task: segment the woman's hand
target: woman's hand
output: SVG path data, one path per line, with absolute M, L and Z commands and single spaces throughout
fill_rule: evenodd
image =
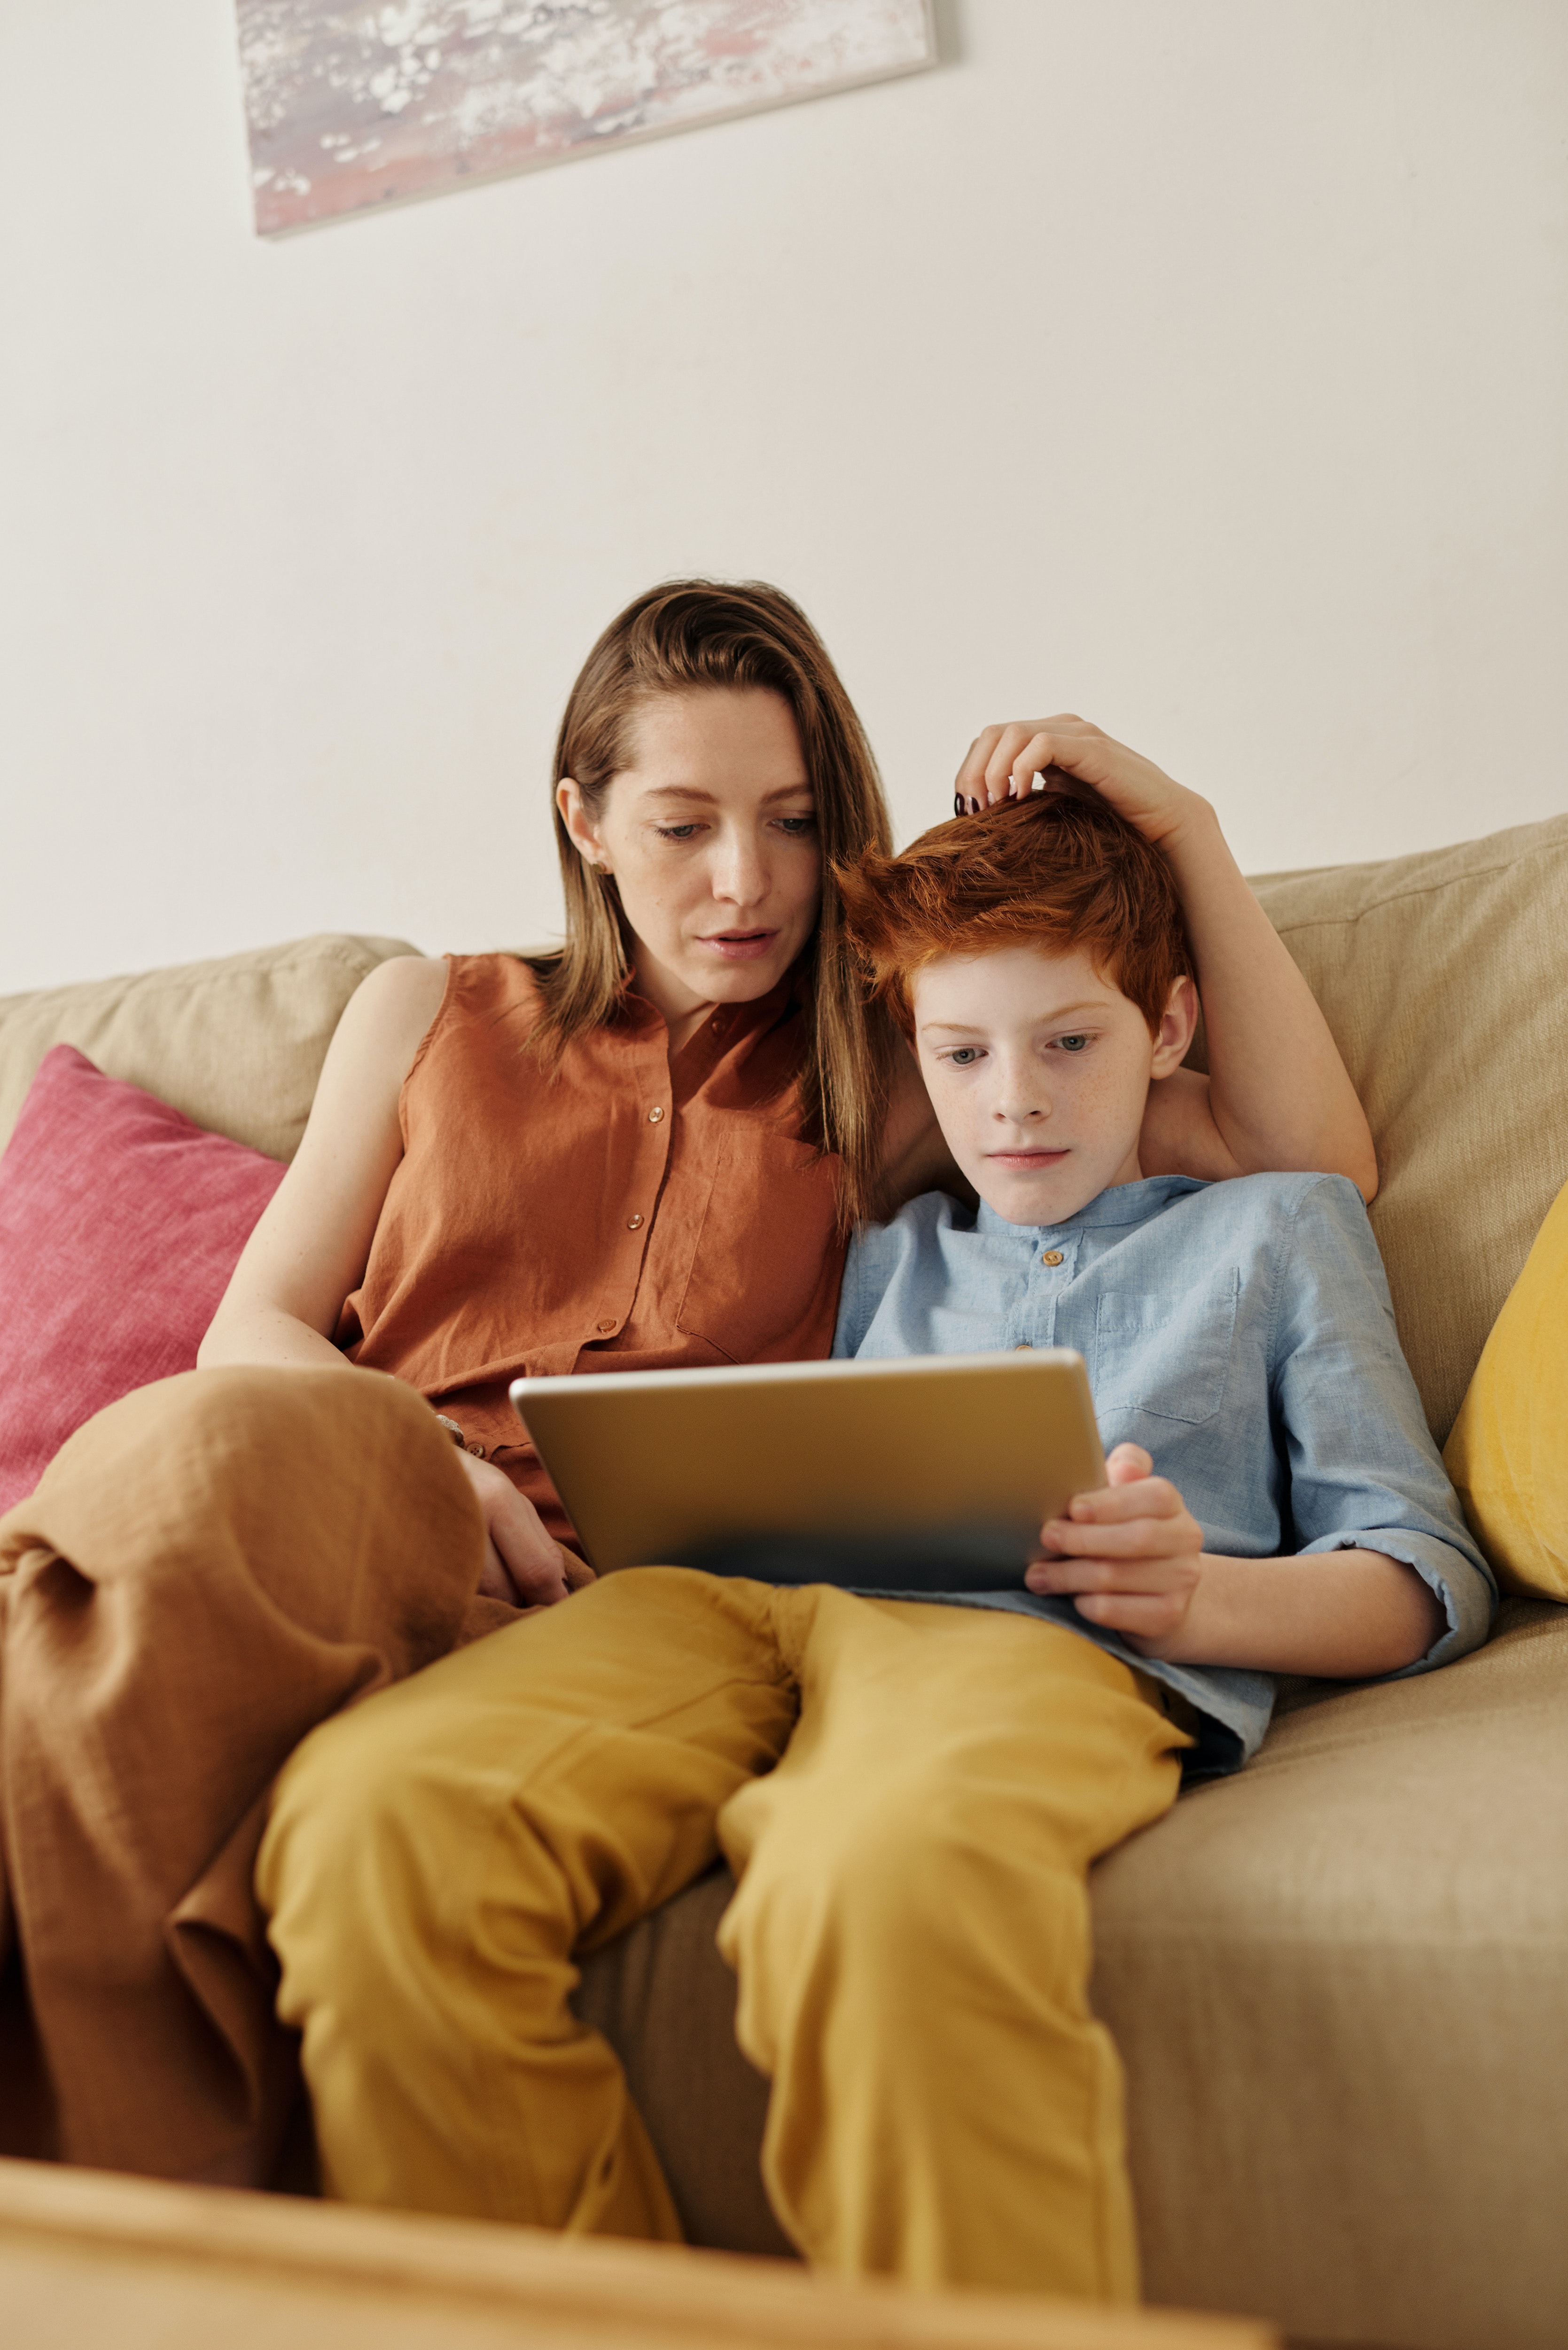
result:
M 1126 1442 L 1116 1447 L 1106 1462 L 1109 1487 L 1074 1497 L 1065 1517 L 1048 1522 L 1042 1529 L 1043 1556 L 1029 1566 L 1024 1581 L 1037 1594 L 1069 1596 L 1086 1620 L 1116 1631 L 1142 1653 L 1158 1658 L 1178 1648 L 1203 1573 L 1202 1533 L 1171 1482 L 1153 1475 L 1151 1457 L 1140 1448 Z
M 1117 812 L 1153 842 L 1169 845 L 1176 835 L 1200 820 L 1213 821 L 1213 810 L 1199 795 L 1172 780 L 1148 760 L 1075 715 L 1064 714 L 1046 719 L 989 726 L 974 740 L 955 781 L 960 814 L 1028 795 L 1036 774 L 1044 776 L 1044 789 L 1053 789 L 1050 768 L 1064 769 L 1100 792 Z
M 486 1563 L 479 1585 L 480 1592 L 522 1607 L 556 1604 L 570 1592 L 595 1579 L 591 1569 L 556 1542 L 546 1532 L 535 1510 L 498 1467 L 464 1452 L 460 1457 L 480 1504 L 487 1534 Z

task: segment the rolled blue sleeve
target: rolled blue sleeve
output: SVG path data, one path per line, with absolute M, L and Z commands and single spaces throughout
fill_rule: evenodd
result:
M 1288 1251 L 1282 1251 L 1271 1355 L 1273 1413 L 1289 1469 L 1289 1507 L 1296 1551 L 1307 1554 L 1357 1547 L 1407 1564 L 1440 1598 L 1447 1631 L 1406 1673 L 1427 1671 L 1478 1648 L 1487 1638 L 1499 1601 L 1494 1579 L 1462 1520 L 1399 1344 L 1386 1278 L 1360 1195 L 1344 1177 L 1324 1177 L 1302 1192 L 1296 1203 Z

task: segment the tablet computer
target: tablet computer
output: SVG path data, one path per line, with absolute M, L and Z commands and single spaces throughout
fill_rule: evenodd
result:
M 969 1592 L 1020 1587 L 1044 1520 L 1060 1513 L 1074 1493 L 1106 1483 L 1104 1461 L 1082 1357 L 1064 1348 L 1016 1352 L 542 1378 L 514 1382 L 509 1393 L 598 1575 L 649 1564 L 678 1565 L 784 1584 L 829 1582 L 861 1590 Z

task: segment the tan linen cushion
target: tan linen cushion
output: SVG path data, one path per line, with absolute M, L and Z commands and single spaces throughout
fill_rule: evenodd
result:
M 419 951 L 396 939 L 327 934 L 213 961 L 0 999 L 0 1149 L 8 1139 L 38 1064 L 55 1044 L 68 1042 L 112 1076 L 134 1083 L 179 1108 L 198 1124 L 284 1160 L 291 1159 L 302 1134 L 327 1045 L 349 997 L 370 969 L 389 957 Z
M 1115 2034 L 1128 2073 L 1130 2147 L 1147 2291 L 1152 2300 L 1262 2313 L 1295 2336 L 1457 2350 L 1560 2350 L 1568 2303 L 1568 1610 L 1515 1599 L 1489 1647 L 1436 1675 L 1323 1696 L 1285 1713 L 1245 1773 L 1188 1794 L 1167 1820 L 1107 1857 L 1094 1877 L 1095 2006 Z
M 1568 816 L 1389 862 L 1256 879 L 1253 887 L 1322 1006 L 1370 1120 L 1383 1179 L 1371 1217 L 1388 1273 L 1401 1336 L 1437 1442 L 1445 1440 L 1490 1329 L 1568 1171 Z

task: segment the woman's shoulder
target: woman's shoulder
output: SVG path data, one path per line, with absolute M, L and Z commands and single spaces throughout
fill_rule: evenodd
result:
M 413 1016 L 423 1010 L 426 1027 L 461 1025 L 469 1021 L 532 1024 L 540 1008 L 539 981 L 531 961 L 513 952 L 491 951 L 472 954 L 450 953 L 441 957 L 396 957 L 371 973 L 364 987 L 381 986 L 381 999 L 393 1017 L 400 1007 Z
M 416 955 L 395 956 L 376 966 L 362 981 L 345 1009 L 334 1041 L 339 1061 L 346 1054 L 386 1066 L 397 1066 L 400 1075 L 410 1066 L 426 1034 L 438 1015 L 447 983 L 447 965 L 442 960 Z
M 448 963 L 445 958 L 411 954 L 393 956 L 377 965 L 359 984 L 351 1001 L 362 1017 L 394 1021 L 400 1013 L 428 1006 L 431 1014 L 439 1004 L 447 983 Z
M 445 1032 L 531 1024 L 538 1006 L 538 983 L 530 966 L 515 954 L 493 953 L 437 957 L 409 955 L 389 958 L 369 973 L 351 999 L 342 1020 L 344 1047 L 410 1076 Z
M 472 1006 L 501 1011 L 521 1008 L 535 1013 L 540 1002 L 538 966 L 547 959 L 543 953 L 523 953 L 508 951 L 465 954 L 450 954 L 442 959 L 442 966 L 449 974 L 448 993 L 454 1000 Z

